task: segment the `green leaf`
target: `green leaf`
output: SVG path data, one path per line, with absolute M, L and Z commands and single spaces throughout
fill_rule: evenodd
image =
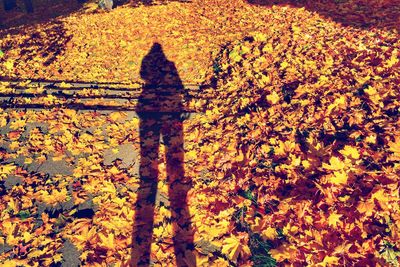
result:
M 1 49 L 0 51 L 0 57 L 1 59 L 4 55 L 4 53 Z
M 381 251 L 381 255 L 385 260 L 386 262 L 392 266 L 399 267 L 399 263 L 397 259 L 400 255 L 400 251 L 395 250 L 395 247 L 391 244 L 387 242 L 386 241 L 385 248 Z
M 271 247 L 271 244 L 267 241 L 263 241 L 263 240 L 259 234 L 251 234 L 250 239 L 250 243 L 249 243 L 252 256 L 253 266 L 260 267 L 273 267 L 277 266 L 276 260 L 270 255 L 269 251 Z
M 23 220 L 24 220 L 30 217 L 31 215 L 29 211 L 27 210 L 22 210 L 16 215 Z
M 252 201 L 255 201 L 255 197 L 253 195 L 251 190 L 240 190 L 239 193 L 239 195 L 243 197 Z

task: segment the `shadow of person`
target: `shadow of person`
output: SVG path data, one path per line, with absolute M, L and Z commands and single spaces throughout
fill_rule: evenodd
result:
M 132 255 L 131 266 L 150 266 L 152 236 L 154 221 L 154 212 L 157 194 L 159 146 L 161 137 L 165 147 L 166 171 L 169 192 L 169 206 L 172 216 L 171 220 L 173 231 L 173 244 L 178 266 L 187 266 L 184 260 L 184 254 L 187 249 L 193 249 L 193 232 L 186 198 L 191 186 L 190 178 L 185 177 L 182 121 L 184 117 L 182 101 L 184 89 L 174 63 L 167 59 L 160 44 L 154 43 L 151 49 L 142 62 L 140 74 L 145 83 L 143 90 L 139 98 L 137 113 L 140 119 L 140 161 L 139 174 L 141 179 L 137 197 L 135 219 L 132 240 Z

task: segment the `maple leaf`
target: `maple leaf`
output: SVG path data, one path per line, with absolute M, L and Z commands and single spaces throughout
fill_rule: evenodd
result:
M 360 155 L 358 150 L 356 148 L 348 145 L 344 145 L 346 146 L 339 152 L 343 155 L 347 157 L 350 157 L 354 159 L 359 159 Z
M 13 70 L 14 66 L 14 62 L 11 60 L 9 60 L 5 62 L 4 65 L 6 69 L 10 71 Z
M 275 104 L 279 102 L 280 98 L 278 94 L 274 91 L 273 92 L 266 97 L 266 98 L 269 103 L 274 105 Z
M 236 237 L 231 235 L 232 236 L 224 239 L 221 252 L 226 255 L 227 255 L 229 259 L 236 262 L 239 255 L 242 253 L 249 255 L 250 254 L 250 250 L 248 246 L 246 244 L 242 244 L 242 241 Z
M 396 250 L 395 249 L 393 245 L 386 241 L 385 242 L 385 247 L 380 251 L 381 257 L 383 257 L 387 263 L 391 265 L 391 266 L 395 266 L 397 267 L 400 265 L 398 261 L 398 257 L 400 256 L 400 251 Z
M 393 142 L 391 142 L 387 145 L 389 145 L 389 151 L 393 152 L 393 159 L 396 160 L 400 159 L 400 138 L 396 137 L 395 141 Z
M 15 171 L 17 167 L 17 166 L 11 163 L 3 165 L 0 165 L 0 172 L 1 176 L 0 177 L 4 178 L 8 175 Z
M 389 204 L 390 198 L 390 196 L 385 192 L 386 191 L 382 188 L 378 190 L 371 195 L 371 199 L 373 200 L 377 200 L 377 201 L 381 207 L 385 210 L 387 209 Z
M 334 266 L 339 264 L 339 258 L 335 256 L 325 256 L 322 262 L 317 264 L 317 266 L 321 266 L 325 267 L 330 266 Z
M 343 170 L 345 167 L 345 163 L 337 157 L 336 156 L 332 156 L 329 161 L 329 164 L 324 163 L 323 162 L 322 167 L 329 170 Z
M 393 66 L 399 62 L 399 55 L 400 55 L 397 48 L 396 48 L 394 49 L 393 49 L 390 59 L 386 61 L 387 68 L 388 66 L 389 68 Z
M 338 185 L 346 185 L 348 180 L 348 176 L 346 172 L 344 171 L 334 171 L 332 175 L 330 175 L 328 181 L 333 184 Z
M 126 112 L 111 112 L 113 113 L 109 114 L 109 118 L 113 121 L 115 122 L 124 120 L 124 118 L 125 120 L 127 115 Z
M 330 214 L 328 218 L 328 225 L 333 227 L 336 228 L 338 224 L 342 223 L 341 222 L 340 219 L 342 216 L 342 214 L 338 214 L 333 212 L 333 213 Z
M 99 236 L 100 241 L 99 245 L 102 247 L 109 249 L 111 249 L 110 250 L 115 248 L 115 238 L 113 233 L 108 233 L 110 234 L 106 235 L 102 233 L 98 233 L 98 238 Z
M 274 240 L 278 235 L 276 229 L 271 227 L 268 227 L 268 228 L 262 231 L 262 236 L 266 239 L 270 240 Z
M 47 252 L 44 250 L 34 249 L 36 250 L 32 250 L 27 256 L 29 259 L 36 258 L 37 258 L 45 254 Z
M 50 192 L 43 190 L 39 191 L 38 198 L 45 203 L 53 205 L 57 203 L 66 201 L 69 199 L 68 192 L 66 188 L 63 188 L 59 190 L 55 189 Z
M 295 246 L 288 243 L 285 243 L 275 249 L 272 249 L 269 251 L 272 256 L 277 262 L 281 262 L 288 259 L 292 259 L 296 256 L 297 252 L 297 250 Z

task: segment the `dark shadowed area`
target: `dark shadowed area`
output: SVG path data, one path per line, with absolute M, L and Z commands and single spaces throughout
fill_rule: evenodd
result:
M 10 10 L 6 11 L 4 8 L 3 3 L 0 4 L 0 29 L 5 29 L 18 26 L 25 25 L 31 25 L 46 22 L 54 18 L 62 16 L 66 16 L 72 13 L 77 11 L 83 7 L 84 2 L 76 0 L 32 0 L 33 12 L 28 12 L 27 8 L 24 1 L 16 1 L 16 6 Z
M 100 6 L 104 6 L 104 0 L 96 1 L 98 0 L 30 0 L 32 1 L 23 0 L 11 1 L 16 3 L 7 7 L 6 0 L 2 0 L 0 3 L 0 30 L 23 25 L 31 25 L 39 23 L 43 23 L 55 18 L 60 17 L 67 16 L 72 13 L 77 12 L 103 12 L 97 4 L 101 1 Z M 165 4 L 169 2 L 179 2 L 188 3 L 192 1 L 188 0 L 160 0 L 156 1 L 152 0 L 106 0 L 112 3 L 113 8 L 124 5 L 128 5 L 134 7 L 141 5 L 156 5 Z

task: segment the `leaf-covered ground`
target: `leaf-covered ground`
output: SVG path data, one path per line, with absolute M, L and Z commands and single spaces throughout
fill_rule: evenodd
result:
M 108 13 L 88 10 L 45 24 L 0 31 L 0 75 L 9 77 L 96 81 L 140 82 L 140 63 L 154 42 L 161 43 L 169 60 L 175 63 L 181 77 L 186 84 L 203 84 L 196 97 L 185 104 L 188 109 L 204 110 L 184 122 L 185 175 L 194 181 L 187 200 L 194 227 L 194 248 L 186 251 L 184 259 L 188 266 L 398 266 L 400 222 L 399 211 L 400 137 L 399 128 L 400 40 L 396 22 L 399 17 L 398 1 L 317 1 L 314 6 L 309 1 L 297 1 L 290 7 L 285 0 L 275 5 L 262 1 L 255 2 L 206 0 L 202 1 L 162 3 L 150 6 L 138 5 L 121 6 Z M 139 120 L 133 112 L 86 112 L 58 108 L 45 110 L 2 110 L 0 117 L 0 208 L 0 262 L 6 265 L 46 266 L 60 264 L 72 250 L 79 255 L 79 264 L 86 266 L 126 266 L 130 263 L 132 234 L 139 181 L 137 167 L 139 163 Z M 165 175 L 165 146 L 161 145 L 158 165 L 161 176 L 157 196 L 152 260 L 156 266 L 172 266 L 176 264 L 172 241 L 172 224 Z M 13 92 L 7 82 L 0 84 L 1 94 Z M 49 96 L 38 100 L 51 104 L 59 100 Z M 318 12 L 322 7 L 331 7 L 332 14 Z

